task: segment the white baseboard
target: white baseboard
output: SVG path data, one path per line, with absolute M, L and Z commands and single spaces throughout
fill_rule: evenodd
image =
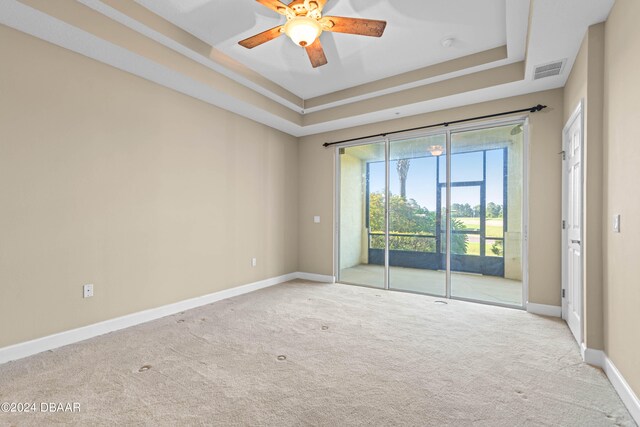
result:
M 553 317 L 562 317 L 562 306 L 556 306 L 540 304 L 532 303 L 527 302 L 526 308 L 529 313 Z
M 607 358 L 605 354 L 602 350 L 591 349 L 586 347 L 583 342 L 580 347 L 581 352 L 583 360 L 587 363 L 594 366 L 599 367 L 604 369 L 605 360 Z
M 335 280 L 336 281 L 334 276 L 323 275 L 311 273 L 298 272 L 297 274 L 297 278 L 300 279 L 318 282 L 325 283 L 335 283 Z
M 629 412 L 639 426 L 640 424 L 640 400 L 610 359 L 604 351 L 587 348 L 583 342 L 581 345 L 581 351 L 583 359 L 586 363 L 603 369 L 608 378 Z
M 603 369 L 610 381 L 631 415 L 637 424 L 640 425 L 640 400 L 610 359 L 605 356 L 605 361 Z
M 300 279 L 322 282 L 334 282 L 333 277 L 299 272 L 292 273 L 228 289 L 202 296 L 127 315 L 36 339 L 2 348 L 0 348 L 0 364 L 15 360 L 98 336 L 154 320 L 208 304 L 293 280 Z

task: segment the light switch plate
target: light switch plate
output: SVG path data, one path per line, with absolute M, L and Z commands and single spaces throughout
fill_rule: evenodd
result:
M 320 223 L 320 216 L 314 216 L 314 223 Z
M 613 216 L 613 232 L 616 233 L 620 233 L 620 216 L 621 215 L 617 214 Z

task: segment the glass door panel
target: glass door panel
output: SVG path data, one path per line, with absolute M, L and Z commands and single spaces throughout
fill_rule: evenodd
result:
M 390 142 L 389 185 L 389 288 L 441 296 L 446 296 L 446 226 L 442 206 L 446 206 L 446 191 L 443 191 L 442 178 L 446 176 L 446 134 L 440 134 Z
M 344 283 L 384 288 L 385 284 L 385 191 L 386 185 L 385 142 L 339 149 L 340 163 L 340 201 L 339 248 L 339 280 Z
M 453 133 L 451 135 L 451 283 L 451 297 L 515 306 L 523 306 L 522 259 L 522 240 L 524 132 L 522 124 L 503 126 Z

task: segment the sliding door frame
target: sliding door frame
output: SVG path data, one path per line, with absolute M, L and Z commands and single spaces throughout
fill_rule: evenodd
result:
M 441 129 L 428 131 L 422 130 L 405 132 L 388 137 L 377 137 L 336 145 L 334 158 L 335 180 L 334 221 L 334 275 L 340 282 L 340 213 L 341 177 L 340 150 L 349 147 L 384 143 L 385 153 L 385 230 L 384 285 L 383 289 L 397 292 L 410 293 L 442 298 L 442 296 L 421 292 L 390 288 L 390 278 L 389 253 L 389 204 L 390 170 L 390 145 L 393 141 L 409 139 L 413 137 L 427 137 L 437 135 L 446 135 L 446 206 L 445 210 L 446 222 L 446 298 L 483 304 L 525 310 L 528 299 L 529 282 L 528 265 L 529 194 L 529 120 L 528 115 L 524 115 L 501 119 L 490 120 L 472 124 L 462 124 Z M 521 247 L 522 259 L 522 298 L 521 305 L 513 305 L 451 296 L 451 156 L 451 144 L 452 134 L 518 124 L 523 125 L 522 196 L 522 231 Z M 341 282 L 346 284 L 380 289 L 379 287 Z
M 522 235 L 521 242 L 522 266 L 522 297 L 520 305 L 515 305 L 485 301 L 451 295 L 451 275 L 450 262 L 447 266 L 447 290 L 449 299 L 464 301 L 496 306 L 526 310 L 529 292 L 528 255 L 529 204 L 529 120 L 528 115 L 506 119 L 495 120 L 479 123 L 475 125 L 456 127 L 449 130 L 447 140 L 448 144 L 447 151 L 448 160 L 447 173 L 447 210 L 450 211 L 451 202 L 450 198 L 451 182 L 450 176 L 451 170 L 450 166 L 451 152 L 451 138 L 452 134 L 474 131 L 496 127 L 521 124 L 523 128 L 522 190 L 522 227 L 521 231 Z M 450 225 L 450 212 L 448 212 L 448 225 Z M 448 240 L 450 245 L 450 230 L 448 229 Z M 447 251 L 447 256 L 450 261 L 450 251 Z
M 389 274 L 388 261 L 388 209 L 389 167 L 389 162 L 387 161 L 389 154 L 389 140 L 385 137 L 374 137 L 337 145 L 334 150 L 334 192 L 335 196 L 334 203 L 334 217 L 333 226 L 334 230 L 333 253 L 333 274 L 336 281 L 349 285 L 377 289 L 389 290 L 388 285 Z M 341 173 L 340 150 L 345 148 L 385 143 L 385 247 L 384 283 L 382 288 L 371 285 L 352 283 L 340 281 L 340 240 L 341 236 L 340 232 L 341 210 Z

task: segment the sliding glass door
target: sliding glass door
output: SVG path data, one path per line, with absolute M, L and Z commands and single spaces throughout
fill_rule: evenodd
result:
M 523 299 L 522 236 L 524 141 L 523 124 L 502 126 L 451 133 L 451 227 L 452 231 L 451 276 L 451 297 L 508 305 L 521 306 Z M 453 244 L 454 240 L 459 242 L 457 251 Z
M 446 134 L 437 134 L 428 136 L 399 140 L 390 142 L 389 169 L 389 287 L 393 289 L 430 294 L 440 296 L 446 296 L 446 228 L 443 234 L 443 214 L 442 205 L 446 206 L 446 195 L 439 191 L 440 176 L 446 177 Z
M 339 149 L 339 280 L 347 283 L 518 307 L 523 307 L 523 244 L 525 121 L 515 121 L 496 125 L 420 134 Z

